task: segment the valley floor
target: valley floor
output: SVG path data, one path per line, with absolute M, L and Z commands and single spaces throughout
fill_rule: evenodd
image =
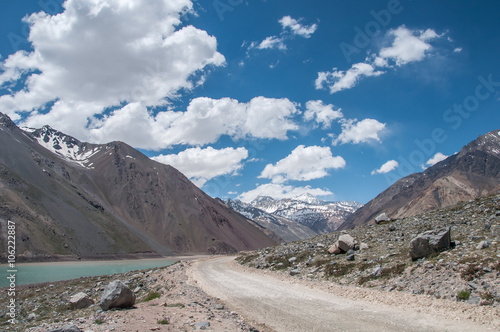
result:
M 107 331 L 173 331 L 177 332 L 197 330 L 250 332 L 254 329 L 235 312 L 225 306 L 217 299 L 208 295 L 188 279 L 187 272 L 193 261 L 183 261 L 167 267 L 150 270 L 137 271 L 101 277 L 88 277 L 72 280 L 49 283 L 19 286 L 17 297 L 18 321 L 14 326 L 8 323 L 4 306 L 0 307 L 0 331 L 17 331 L 44 332 L 57 328 L 74 325 L 82 331 L 102 332 Z M 136 293 L 137 299 L 132 309 L 102 311 L 98 304 L 103 292 L 103 288 L 113 280 L 122 280 Z M 96 303 L 85 309 L 73 310 L 69 309 L 69 298 L 78 292 L 86 292 Z M 7 292 L 1 290 L 0 295 L 0 303 L 8 303 Z
M 40 332 L 67 325 L 75 325 L 82 331 L 189 331 L 196 330 L 219 331 L 259 331 L 263 332 L 282 331 L 490 331 L 500 329 L 500 317 L 498 309 L 490 306 L 476 306 L 465 303 L 400 292 L 392 292 L 349 286 L 342 286 L 326 281 L 300 279 L 271 271 L 265 271 L 239 265 L 230 255 L 185 262 L 180 262 L 168 267 L 147 271 L 135 272 L 103 277 L 92 277 L 41 285 L 21 286 L 17 296 L 20 322 L 12 327 L 5 320 L 5 312 L 0 313 L 0 328 L 6 330 Z M 86 309 L 68 310 L 68 299 L 74 294 L 82 291 L 98 302 L 104 286 L 116 279 L 126 282 L 138 294 L 134 309 L 101 311 L 97 303 Z M 6 292 L 0 294 L 0 302 L 5 303 L 4 299 Z
M 198 285 L 209 294 L 218 297 L 245 317 L 251 320 L 253 324 L 264 331 L 428 331 L 492 331 L 500 328 L 500 317 L 498 308 L 475 306 L 465 303 L 400 292 L 386 292 L 374 289 L 340 285 L 325 281 L 300 279 L 270 271 L 259 270 L 242 266 L 236 263 L 232 257 L 222 257 L 208 260 L 195 262 L 190 272 L 193 279 L 197 281 Z

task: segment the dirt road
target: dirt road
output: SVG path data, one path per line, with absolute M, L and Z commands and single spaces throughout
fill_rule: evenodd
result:
M 329 287 L 323 288 L 313 288 L 305 282 L 282 277 L 269 273 L 264 273 L 240 266 L 234 262 L 234 257 L 220 257 L 212 259 L 194 262 L 189 276 L 209 295 L 220 298 L 232 309 L 251 321 L 258 327 L 265 331 L 362 331 L 466 331 L 492 331 L 493 328 L 465 320 L 460 321 L 454 320 L 456 312 L 444 316 L 442 311 L 436 311 L 437 316 L 415 311 L 415 306 L 402 306 L 396 301 L 397 305 L 390 305 L 360 300 L 358 296 L 346 297 L 344 292 L 341 296 Z M 375 292 L 371 290 L 350 288 L 354 292 Z M 388 292 L 379 292 L 381 297 L 387 296 Z M 389 296 L 406 296 L 395 292 Z M 365 296 L 373 300 L 373 296 Z

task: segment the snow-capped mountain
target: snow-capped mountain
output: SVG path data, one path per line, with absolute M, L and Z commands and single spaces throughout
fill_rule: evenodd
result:
M 278 215 L 274 215 L 239 200 L 234 200 L 228 199 L 225 203 L 234 210 L 263 227 L 271 231 L 284 241 L 288 242 L 306 239 L 318 235 L 315 231 L 308 227 L 298 222 Z
M 100 145 L 81 142 L 74 138 L 54 129 L 47 125 L 39 129 L 34 129 L 25 127 L 21 128 L 25 132 L 29 133 L 31 137 L 35 138 L 40 145 L 65 160 L 79 165 L 86 168 L 91 169 L 93 168 L 90 158 L 107 147 L 104 145 Z
M 253 200 L 250 205 L 275 216 L 278 216 L 293 220 L 312 229 L 318 233 L 325 233 L 335 231 L 346 219 L 350 215 L 363 205 L 358 202 L 352 201 L 347 201 L 329 202 L 321 200 L 309 194 L 304 194 L 296 197 L 276 200 L 268 196 L 260 196 Z

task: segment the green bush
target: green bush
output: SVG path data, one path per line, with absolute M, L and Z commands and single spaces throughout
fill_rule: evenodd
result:
M 146 302 L 147 302 L 160 297 L 162 295 L 158 292 L 152 292 L 150 293 L 145 297 L 143 301 Z
M 457 293 L 457 296 L 458 300 L 464 301 L 469 299 L 471 293 L 467 290 L 462 290 Z
M 169 323 L 169 319 L 167 318 L 162 318 L 162 319 L 157 321 L 158 324 L 163 325 L 168 325 Z

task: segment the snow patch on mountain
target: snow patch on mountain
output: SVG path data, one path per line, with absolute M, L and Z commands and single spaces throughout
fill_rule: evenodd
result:
M 41 146 L 62 158 L 70 162 L 76 163 L 83 167 L 91 169 L 93 168 L 90 158 L 102 150 L 102 146 L 89 144 L 83 144 L 74 138 L 55 130 L 48 126 L 45 126 L 40 129 L 22 128 L 22 129 L 36 139 Z
M 271 231 L 283 240 L 287 242 L 301 240 L 312 237 L 317 235 L 317 232 L 299 222 L 276 215 L 271 214 L 239 200 L 234 200 L 228 199 L 225 203 L 234 210 L 249 219 L 252 220 L 261 226 Z
M 311 228 L 317 232 L 322 233 L 334 231 L 348 216 L 363 205 L 354 201 L 347 201 L 329 202 L 321 200 L 309 194 L 305 194 L 292 198 L 288 198 L 276 200 L 267 196 L 260 196 L 253 200 L 250 205 L 273 215 L 282 217 L 293 220 Z

